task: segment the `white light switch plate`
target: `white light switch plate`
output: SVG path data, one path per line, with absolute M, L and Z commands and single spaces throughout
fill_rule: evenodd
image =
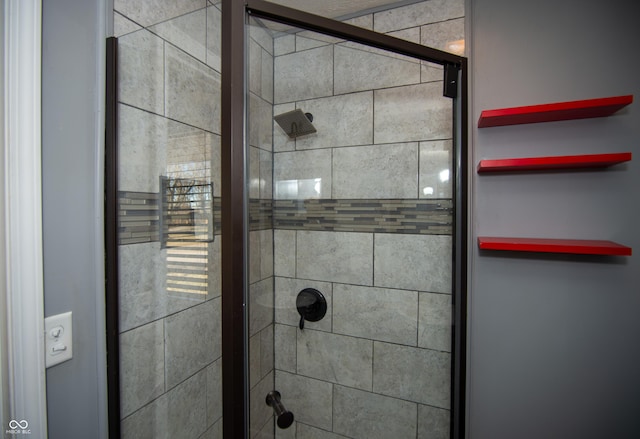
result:
M 72 358 L 73 353 L 72 346 L 72 311 L 44 318 L 45 319 L 45 365 L 47 368 L 68 360 Z

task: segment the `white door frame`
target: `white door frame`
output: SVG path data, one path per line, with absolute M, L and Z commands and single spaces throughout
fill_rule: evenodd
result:
M 9 415 L 13 421 L 27 421 L 32 438 L 47 438 L 46 391 L 44 349 L 44 316 L 42 230 L 41 137 L 41 105 L 42 7 L 41 0 L 4 0 L 4 103 L 4 137 L 3 142 L 4 166 L 3 174 L 4 204 L 3 208 L 4 222 L 7 310 L 7 340 L 8 391 Z M 9 426 L 2 425 L 2 435 Z

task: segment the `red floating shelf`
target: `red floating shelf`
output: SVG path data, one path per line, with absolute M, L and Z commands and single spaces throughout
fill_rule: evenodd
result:
M 623 256 L 632 256 L 632 248 L 609 241 L 595 240 L 542 239 L 530 238 L 496 237 L 478 237 L 478 244 L 480 249 L 485 250 L 511 251 L 553 253 L 560 253 L 590 255 Z
M 594 154 L 590 155 L 559 156 L 520 158 L 497 159 L 493 160 L 481 160 L 477 167 L 477 173 L 521 171 L 550 170 L 586 168 L 602 168 L 611 166 L 632 160 L 632 153 L 626 152 L 624 153 Z
M 585 100 L 555 103 L 490 110 L 482 111 L 477 127 L 481 128 L 521 124 L 535 123 L 610 116 L 622 108 L 633 102 L 633 95 L 620 96 Z

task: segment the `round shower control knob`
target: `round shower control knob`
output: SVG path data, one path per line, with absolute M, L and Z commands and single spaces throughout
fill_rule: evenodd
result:
M 315 322 L 320 320 L 325 316 L 327 309 L 327 304 L 326 300 L 320 291 L 312 288 L 306 288 L 300 291 L 296 299 L 296 306 L 301 318 L 299 326 L 301 330 L 304 329 L 304 320 Z

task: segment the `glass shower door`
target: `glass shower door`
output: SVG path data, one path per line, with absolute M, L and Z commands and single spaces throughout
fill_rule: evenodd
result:
M 119 350 L 119 363 L 109 365 L 109 369 L 118 371 L 118 382 L 110 387 L 109 396 L 120 400 L 110 403 L 110 434 L 115 438 L 120 431 L 122 438 L 179 438 L 222 437 L 221 314 L 220 144 L 221 82 L 220 44 L 221 12 L 219 2 L 163 2 L 116 2 L 115 21 L 118 57 L 117 148 L 117 234 L 115 243 L 118 278 L 110 287 L 111 297 L 115 296 L 117 333 L 109 335 L 120 343 L 109 354 L 112 359 Z
M 443 67 L 391 52 L 260 19 L 251 19 L 248 32 L 248 111 L 249 275 L 249 337 L 250 437 L 449 438 L 451 413 L 454 193 L 453 100 L 443 96 Z M 264 403 L 268 391 L 278 390 L 283 406 L 295 416 L 294 424 L 284 429 L 274 425 L 274 411 Z

